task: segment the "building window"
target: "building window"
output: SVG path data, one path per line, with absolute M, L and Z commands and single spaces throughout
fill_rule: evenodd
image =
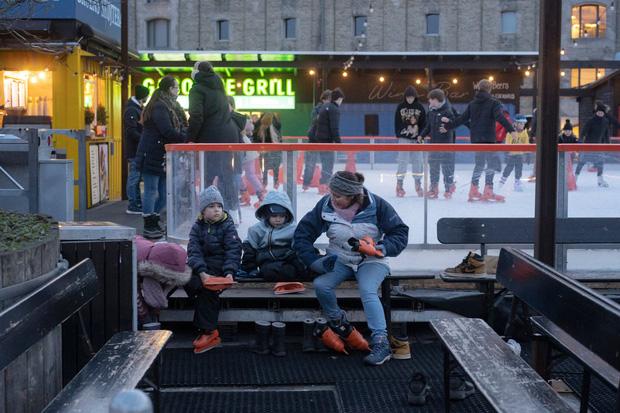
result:
M 571 22 L 571 39 L 584 38 L 601 38 L 605 36 L 606 26 L 606 6 L 588 4 L 586 5 L 580 5 L 572 7 Z
M 507 34 L 512 34 L 517 32 L 517 13 L 513 11 L 506 11 L 501 13 L 501 29 L 502 33 Z
M 354 19 L 354 35 L 357 37 L 363 37 L 366 35 L 367 21 L 367 16 L 355 16 Z
M 229 25 L 229 21 L 227 20 L 219 20 L 217 22 L 218 40 L 223 41 L 225 41 L 230 40 Z
M 439 35 L 439 14 L 427 14 L 426 17 L 426 34 L 431 35 Z
M 292 39 L 296 38 L 296 19 L 294 18 L 287 18 L 289 19 L 284 19 L 284 30 L 285 38 L 288 39 Z
M 571 69 L 571 77 L 570 75 L 571 87 L 574 88 L 584 86 L 597 80 L 605 76 L 605 69 L 596 68 L 583 68 L 581 69 Z
M 155 19 L 147 22 L 147 47 L 151 49 L 164 49 L 169 47 L 169 26 L 170 22 L 166 19 Z

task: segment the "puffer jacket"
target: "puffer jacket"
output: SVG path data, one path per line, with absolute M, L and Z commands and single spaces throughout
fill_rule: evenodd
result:
M 339 131 L 340 117 L 340 110 L 338 104 L 334 102 L 323 104 L 320 108 L 316 122 L 316 133 L 315 131 L 313 142 L 328 143 L 341 143 L 340 130 Z
M 428 113 L 426 126 L 421 133 L 422 137 L 430 136 L 430 143 L 455 143 L 455 134 L 454 130 L 449 130 L 441 121 L 442 116 L 452 120 L 454 119 L 454 112 L 449 102 L 445 101 L 439 108 L 430 109 Z M 447 130 L 444 134 L 440 130 L 442 125 Z
M 204 272 L 210 275 L 223 276 L 236 273 L 240 266 L 242 246 L 232 219 L 226 212 L 224 218 L 218 222 L 214 223 L 205 222 L 201 217 L 197 220 L 190 231 L 189 240 L 187 251 L 188 255 L 188 264 L 192 269 L 196 273 Z
M 266 196 L 261 207 L 256 210 L 255 217 L 261 221 L 248 229 L 248 238 L 243 244 L 244 253 L 242 266 L 244 270 L 249 271 L 269 262 L 280 261 L 286 261 L 295 256 L 295 252 L 292 248 L 292 243 L 296 225 L 290 200 L 284 192 L 270 191 Z M 268 222 L 268 205 L 276 204 L 285 208 L 288 212 L 288 219 L 286 225 L 277 229 L 272 227 Z
M 165 175 L 165 145 L 173 143 L 181 143 L 185 141 L 185 136 L 180 128 L 176 130 L 172 118 L 173 115 L 162 102 L 156 102 L 152 108 L 151 117 L 144 124 L 142 135 L 140 139 L 136 153 L 135 162 L 138 169 L 144 173 L 161 176 Z
M 190 116 L 187 134 L 190 139 L 200 143 L 237 143 L 240 141 L 239 130 L 235 125 L 230 111 L 228 102 L 222 82 L 219 76 L 213 72 L 198 72 L 195 76 L 194 83 L 189 93 L 189 112 Z
M 471 143 L 496 143 L 495 122 L 498 122 L 510 133 L 514 132 L 514 128 L 504 116 L 502 112 L 502 106 L 500 102 L 492 97 L 488 92 L 480 91 L 475 96 L 474 100 L 469 104 L 464 112 L 453 121 L 450 127 L 455 128 L 460 125 L 469 123 L 471 139 Z
M 326 233 L 329 240 L 327 251 L 328 255 L 337 255 L 339 261 L 347 265 L 357 265 L 361 263 L 375 261 L 388 266 L 388 260 L 384 258 L 368 257 L 364 258 L 357 252 L 352 251 L 351 247 L 348 243 L 349 238 L 354 237 L 359 239 L 365 236 L 371 236 L 377 245 L 381 245 L 386 257 L 399 255 L 407 245 L 409 228 L 401 219 L 393 208 L 388 202 L 364 189 L 364 203 L 350 223 L 343 219 L 335 212 L 329 195 L 322 198 L 317 204 L 312 211 L 308 212 L 299 223 L 295 232 L 293 246 L 303 263 L 308 267 L 320 257 L 312 245 L 322 233 Z

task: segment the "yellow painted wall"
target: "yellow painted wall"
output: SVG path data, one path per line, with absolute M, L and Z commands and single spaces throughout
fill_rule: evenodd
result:
M 81 77 L 82 69 L 82 49 L 76 48 L 73 52 L 65 57 L 61 63 L 53 71 L 53 97 L 54 103 L 53 107 L 52 126 L 56 129 L 84 129 L 84 120 L 83 98 Z M 77 141 L 68 137 L 60 135 L 54 135 L 54 147 L 66 149 L 67 154 L 67 158 L 74 160 L 74 180 L 79 180 L 78 169 L 79 161 Z M 74 187 L 74 205 L 77 210 L 79 204 L 79 189 L 76 184 Z

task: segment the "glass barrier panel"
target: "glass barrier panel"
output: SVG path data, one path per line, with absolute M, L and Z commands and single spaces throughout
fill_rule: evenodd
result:
M 497 147 L 477 152 L 446 150 L 406 151 L 387 150 L 365 151 L 346 150 L 330 151 L 216 151 L 194 150 L 168 152 L 168 193 L 167 216 L 168 238 L 183 243 L 187 242 L 191 227 L 198 217 L 201 191 L 211 184 L 217 185 L 223 197 L 225 209 L 236 223 L 240 239 L 245 240 L 250 227 L 258 222 L 255 213 L 267 191 L 277 191 L 288 194 L 297 223 L 316 206 L 327 192 L 327 184 L 333 172 L 345 170 L 363 173 L 367 190 L 387 201 L 410 229 L 407 250 L 390 262 L 393 270 L 437 270 L 458 264 L 469 249 L 478 249 L 475 245 L 441 245 L 437 238 L 437 223 L 443 217 L 495 217 L 499 218 L 534 217 L 536 181 L 534 152 L 507 151 L 503 144 Z M 590 152 L 579 155 L 561 153 L 559 158 L 558 217 L 618 217 L 618 201 L 620 197 L 620 163 L 617 152 L 609 153 Z M 582 268 L 586 263 L 593 266 L 592 260 L 585 260 L 586 250 L 579 246 L 570 246 L 571 250 L 564 249 L 568 268 Z M 329 240 L 323 234 L 314 245 L 323 249 Z M 600 259 L 595 263 L 603 268 L 611 267 L 611 261 Z M 590 171 L 590 164 L 595 168 L 603 165 L 603 178 L 598 178 L 598 169 Z M 618 262 L 618 249 L 611 248 L 615 255 L 609 255 Z M 575 179 L 576 168 L 581 164 L 580 175 Z M 472 190 L 472 183 L 478 182 L 477 190 Z

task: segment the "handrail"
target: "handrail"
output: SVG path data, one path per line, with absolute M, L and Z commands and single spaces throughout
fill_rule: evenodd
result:
M 255 143 L 249 144 L 245 143 L 225 144 L 189 143 L 185 144 L 166 144 L 166 151 L 170 152 L 183 151 L 204 151 L 217 152 L 240 151 L 314 151 L 379 152 L 395 152 L 400 151 L 417 152 L 536 152 L 536 144 L 516 144 L 512 145 L 500 144 L 376 144 L 316 143 L 273 143 L 261 144 Z M 558 152 L 620 152 L 620 144 L 558 144 Z

